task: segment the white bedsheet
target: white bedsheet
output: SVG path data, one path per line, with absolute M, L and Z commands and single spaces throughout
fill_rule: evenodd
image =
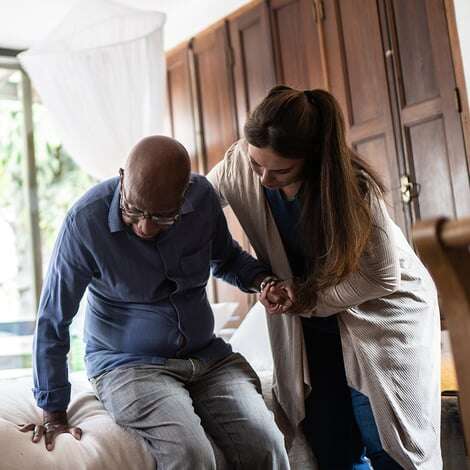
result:
M 17 424 L 41 421 L 43 412 L 36 407 L 32 394 L 32 378 L 2 379 L 0 387 L 0 445 L 1 451 L 0 470 L 107 470 L 126 469 L 155 470 L 155 462 L 142 441 L 138 439 L 115 424 L 95 397 L 84 375 L 71 376 L 72 390 L 72 398 L 69 410 L 69 420 L 72 425 L 79 425 L 83 431 L 81 442 L 67 434 L 58 435 L 55 448 L 51 453 L 45 449 L 44 442 L 33 444 L 31 440 L 32 434 L 18 432 Z

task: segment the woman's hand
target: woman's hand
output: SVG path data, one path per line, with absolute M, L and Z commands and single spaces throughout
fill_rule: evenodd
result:
M 269 314 L 280 314 L 287 313 L 289 309 L 295 301 L 294 286 L 292 280 L 286 280 L 282 281 L 274 281 L 267 284 L 261 293 L 260 298 L 261 303 L 264 305 Z

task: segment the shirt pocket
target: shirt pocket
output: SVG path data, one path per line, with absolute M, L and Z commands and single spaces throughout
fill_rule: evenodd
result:
M 188 284 L 192 287 L 198 287 L 206 284 L 210 273 L 211 247 L 210 243 L 206 243 L 202 249 L 182 257 L 180 261 L 182 273 L 187 284 Z

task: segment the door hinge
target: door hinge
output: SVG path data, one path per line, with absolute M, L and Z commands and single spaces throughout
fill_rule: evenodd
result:
M 325 19 L 324 7 L 323 0 L 312 0 L 312 7 L 314 19 L 316 23 L 319 23 Z
M 457 111 L 459 114 L 462 113 L 462 107 L 461 96 L 459 88 L 456 87 L 455 89 L 454 87 L 455 101 Z
M 419 197 L 421 187 L 420 184 L 412 181 L 409 175 L 406 174 L 401 176 L 400 181 L 400 186 L 401 198 L 404 203 L 408 204 L 413 199 Z

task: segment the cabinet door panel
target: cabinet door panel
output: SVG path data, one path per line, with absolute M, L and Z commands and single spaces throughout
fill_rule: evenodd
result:
M 430 218 L 439 215 L 453 217 L 455 204 L 452 191 L 450 170 L 447 159 L 442 157 L 447 155 L 447 150 L 445 146 L 445 131 L 442 115 L 434 119 L 420 122 L 406 127 L 406 137 L 409 153 L 413 155 L 413 161 L 414 179 L 420 183 L 419 201 L 417 218 Z M 435 184 L 438 178 L 444 184 Z
M 425 1 L 419 0 L 410 2 L 399 0 L 393 2 L 395 27 L 398 40 L 398 58 L 401 64 L 402 80 L 401 79 L 403 103 L 408 106 L 440 96 L 432 50 L 430 47 L 431 41 L 426 9 Z
M 394 59 L 397 70 L 400 111 L 400 118 L 404 130 L 406 158 L 417 182 L 422 187 L 421 193 L 414 203 L 415 218 L 434 217 L 442 215 L 463 217 L 470 214 L 470 199 L 469 176 L 465 152 L 463 134 L 455 97 L 455 79 L 443 0 L 395 0 L 387 5 L 393 22 L 391 28 L 394 38 Z
M 349 0 L 345 2 L 338 0 L 325 0 L 325 49 L 328 62 L 328 74 L 331 91 L 339 101 L 344 112 L 349 144 L 357 150 L 382 177 L 388 190 L 386 197 L 390 204 L 390 212 L 395 221 L 407 232 L 407 209 L 402 205 L 400 189 L 401 160 L 397 146 L 388 87 L 388 82 L 386 66 L 382 43 L 382 34 L 378 8 L 376 0 Z
M 243 136 L 243 126 L 250 111 L 265 97 L 267 93 L 276 83 L 269 15 L 269 10 L 266 3 L 263 2 L 235 17 L 229 19 L 231 45 L 234 52 L 234 72 L 239 136 Z
M 323 68 L 323 64 L 320 47 L 320 33 L 315 22 L 314 2 L 310 0 L 272 0 L 270 4 L 277 76 L 277 81 L 298 89 L 307 89 L 322 88 L 326 86 Z
M 197 90 L 203 139 L 203 152 L 205 160 L 205 171 L 208 172 L 222 157 L 231 144 L 237 140 L 236 114 L 233 84 L 232 70 L 230 62 L 227 24 L 224 22 L 209 31 L 196 36 L 192 43 L 192 49 L 194 53 L 194 66 L 197 84 Z
M 380 25 L 377 11 L 374 0 L 351 0 L 347 2 L 337 2 L 342 36 L 342 43 L 344 54 L 344 65 L 347 71 L 347 91 L 349 99 L 349 112 L 350 124 L 353 128 L 357 126 L 367 126 L 370 121 L 379 120 L 385 121 L 384 104 L 387 100 L 386 79 L 381 41 Z
M 198 171 L 198 167 L 197 152 L 195 138 L 195 125 L 192 102 L 191 84 L 191 80 L 188 59 L 188 52 L 187 45 L 183 45 L 176 50 L 167 55 L 167 76 L 168 98 L 168 113 L 172 137 L 181 142 L 187 150 L 191 159 L 191 167 L 193 171 Z

